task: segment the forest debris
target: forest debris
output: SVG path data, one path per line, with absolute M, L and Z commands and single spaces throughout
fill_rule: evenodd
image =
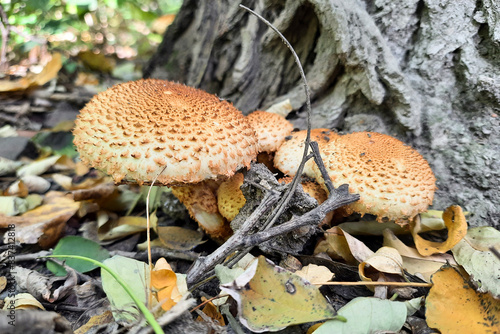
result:
M 292 325 L 333 318 L 335 317 L 335 312 L 317 288 L 298 276 L 272 264 L 261 255 L 258 260 L 254 261 L 242 275 L 235 279 L 232 283 L 221 285 L 222 291 L 231 295 L 238 302 L 238 315 L 242 324 L 253 332 L 276 331 Z

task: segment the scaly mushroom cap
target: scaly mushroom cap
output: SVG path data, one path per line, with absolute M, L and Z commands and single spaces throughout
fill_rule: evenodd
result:
M 257 156 L 257 144 L 254 132 L 245 117 L 231 104 L 203 91 L 180 84 L 162 80 L 149 79 L 125 83 L 114 86 L 95 96 L 81 111 L 75 123 L 74 142 L 83 162 L 112 175 L 115 182 L 136 180 L 139 184 L 150 183 L 163 167 L 167 166 L 164 172 L 158 177 L 157 182 L 163 184 L 191 183 L 223 176 L 232 176 L 236 170 L 249 164 Z
M 291 136 L 287 137 L 283 143 L 275 153 L 274 163 L 275 167 L 288 176 L 295 176 L 298 166 L 302 160 L 307 132 L 306 130 L 301 130 L 292 133 Z M 328 129 L 320 128 L 311 130 L 311 141 L 317 141 L 321 149 L 322 145 L 339 136 L 337 133 Z M 304 174 L 313 178 L 312 166 L 316 164 L 312 158 L 306 164 L 304 168 Z M 308 152 L 311 152 L 310 148 Z
M 427 210 L 428 205 L 432 204 L 435 188 L 435 177 L 428 163 L 417 151 L 398 140 L 388 135 L 370 132 L 359 132 L 340 136 L 326 144 L 322 145 L 322 157 L 329 175 L 335 187 L 348 183 L 350 192 L 360 194 L 360 200 L 351 204 L 347 208 L 350 212 L 367 213 L 378 216 L 379 222 L 385 217 L 391 220 L 401 221 L 407 218 L 412 218 L 419 213 Z M 318 182 L 324 184 L 318 167 L 314 165 L 313 169 Z
M 255 131 L 258 143 L 258 151 L 270 153 L 276 151 L 284 141 L 286 136 L 290 135 L 291 131 L 293 130 L 293 126 L 290 122 L 280 115 L 265 111 L 258 110 L 247 115 L 247 119 L 252 127 Z
M 227 180 L 221 183 L 217 190 L 217 203 L 220 214 L 230 222 L 232 221 L 239 212 L 241 208 L 246 204 L 246 200 L 240 188 L 244 181 L 244 175 L 241 173 L 237 173 Z

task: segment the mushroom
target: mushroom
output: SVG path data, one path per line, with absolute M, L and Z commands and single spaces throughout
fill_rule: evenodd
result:
M 232 176 L 239 168 L 248 167 L 257 154 L 257 142 L 254 132 L 244 115 L 229 103 L 203 91 L 180 84 L 162 80 L 149 79 L 118 84 L 96 95 L 81 111 L 75 123 L 74 136 L 74 143 L 83 162 L 112 176 L 115 182 L 136 182 L 140 184 L 150 184 L 156 176 L 159 184 L 174 186 L 188 185 L 198 187 L 200 182 Z M 202 193 L 212 189 L 212 185 L 200 185 L 207 188 Z M 190 211 L 194 219 L 200 216 Z
M 348 213 L 372 214 L 377 216 L 378 222 L 385 218 L 400 223 L 404 223 L 406 219 L 411 219 L 419 213 L 426 211 L 428 206 L 432 204 L 435 188 L 436 179 L 428 163 L 417 151 L 398 140 L 388 135 L 371 132 L 357 132 L 340 136 L 321 146 L 322 157 L 332 183 L 337 187 L 343 184 L 348 183 L 350 192 L 360 194 L 360 200 L 345 207 Z M 321 184 L 325 184 L 319 169 L 315 164 L 313 170 L 316 180 Z
M 285 140 L 285 138 L 293 131 L 293 125 L 282 116 L 276 113 L 258 110 L 247 115 L 247 119 L 254 130 L 258 141 L 258 149 L 259 153 L 257 158 L 257 162 L 265 164 L 272 172 L 274 168 L 272 163 L 273 159 L 273 154 L 281 145 Z
M 295 175 L 300 163 L 301 163 L 303 157 L 304 147 L 307 131 L 305 130 L 301 130 L 292 133 L 283 143 L 278 149 L 275 154 L 274 161 L 274 166 L 286 175 L 293 177 Z M 319 128 L 311 130 L 311 141 L 315 141 L 318 142 L 320 149 L 322 144 L 326 143 L 340 135 L 331 130 L 323 128 Z M 304 174 L 313 178 L 312 166 L 316 164 L 311 158 L 304 167 Z
M 217 190 L 217 204 L 220 214 L 230 222 L 232 221 L 239 212 L 241 208 L 246 204 L 246 200 L 240 188 L 244 181 L 244 177 L 243 173 L 236 173 L 235 175 L 227 180 L 223 181 L 220 185 Z

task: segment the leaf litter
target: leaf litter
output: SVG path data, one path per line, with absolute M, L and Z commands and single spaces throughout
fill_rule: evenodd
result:
M 459 207 L 453 206 L 443 211 L 431 210 L 421 214 L 407 226 L 353 217 L 345 219 L 337 226 L 327 226 L 307 235 L 308 239 L 300 253 L 285 254 L 295 260 L 296 266 L 281 265 L 283 247 L 277 252 L 264 247 L 255 252 L 264 254 L 255 259 L 249 254 L 233 266 L 218 264 L 215 268 L 215 278 L 189 292 L 185 275 L 190 263 L 175 256 L 176 252 L 195 252 L 199 256 L 215 251 L 219 245 L 206 237 L 186 215 L 179 203 L 163 188 L 155 187 L 151 202 L 150 221 L 154 247 L 169 256 L 168 261 L 157 255 L 155 267 L 150 269 L 145 259 L 144 235 L 146 230 L 145 198 L 148 188 L 131 185 L 113 185 L 108 177 L 83 165 L 78 161 L 71 141 L 65 140 L 62 147 L 56 146 L 57 138 L 71 138 L 72 123 L 65 121 L 32 141 L 41 147 L 38 159 L 23 158 L 16 160 L 0 157 L 0 227 L 4 230 L 2 261 L 9 264 L 10 226 L 15 226 L 17 267 L 1 271 L 4 290 L 13 287 L 10 273 L 16 273 L 14 279 L 20 293 L 4 299 L 4 310 L 14 300 L 17 309 L 53 309 L 58 306 L 81 311 L 59 311 L 71 320 L 84 315 L 75 332 L 84 333 L 101 324 L 130 326 L 141 319 L 137 308 L 116 281 L 105 272 L 77 261 L 61 261 L 50 270 L 65 276 L 57 277 L 38 264 L 37 253 L 51 248 L 53 253 L 79 254 L 104 262 L 115 269 L 133 288 L 134 292 L 153 309 L 158 319 L 168 314 L 177 314 L 171 321 L 197 321 L 207 328 L 214 328 L 212 322 L 219 326 L 242 326 L 256 332 L 275 331 L 289 327 L 317 333 L 372 333 L 378 331 L 400 331 L 411 316 L 423 317 L 428 326 L 444 333 L 460 332 L 465 328 L 476 333 L 499 333 L 500 259 L 493 254 L 491 247 L 500 250 L 499 231 L 489 227 L 467 229 L 466 216 Z M 61 56 L 55 53 L 42 72 L 25 79 L 0 83 L 0 90 L 10 92 L 34 89 L 55 78 L 61 66 Z M 350 277 L 350 282 L 372 281 L 384 288 L 384 295 L 362 287 L 365 297 L 354 296 L 360 291 L 345 285 L 343 292 L 318 287 L 327 282 L 341 283 L 344 277 Z M 175 307 L 189 296 L 197 297 L 200 303 L 211 297 L 195 319 L 185 310 L 175 313 Z M 406 294 L 396 289 L 385 289 L 388 282 L 425 282 L 433 281 L 432 289 L 416 288 Z M 95 240 L 81 238 L 84 226 L 95 226 Z M 18 135 L 18 131 L 2 126 L 0 132 L 8 136 Z M 96 83 L 95 78 L 79 76 L 81 84 Z M 102 315 L 92 315 L 88 309 L 96 305 Z M 52 137 L 51 130 L 64 133 L 63 137 Z M 113 70 L 114 65 L 106 62 L 104 72 Z M 424 318 L 421 305 L 424 300 L 426 307 Z M 347 267 L 356 276 L 345 274 Z M 138 259 L 120 256 L 126 253 Z M 342 301 L 333 307 L 333 299 Z

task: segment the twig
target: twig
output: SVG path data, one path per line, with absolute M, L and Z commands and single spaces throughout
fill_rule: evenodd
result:
M 272 213 L 264 224 L 264 230 L 274 225 L 286 208 L 288 203 L 291 199 L 300 181 L 301 177 L 307 158 L 310 143 L 311 123 L 311 114 L 312 114 L 310 98 L 310 92 L 306 77 L 298 56 L 290 43 L 277 28 L 273 26 L 270 22 L 260 15 L 242 4 L 238 7 L 242 8 L 255 16 L 263 22 L 277 34 L 292 53 L 295 62 L 298 66 L 303 83 L 306 96 L 307 124 L 307 131 L 302 160 L 292 181 L 289 187 Z
M 338 286 L 336 285 L 345 286 L 387 286 L 408 287 L 426 287 L 430 288 L 434 285 L 431 283 L 408 282 L 387 282 L 367 281 L 365 282 L 359 281 L 357 282 L 331 282 L 313 283 L 313 285 L 327 285 L 334 286 L 332 285 Z

